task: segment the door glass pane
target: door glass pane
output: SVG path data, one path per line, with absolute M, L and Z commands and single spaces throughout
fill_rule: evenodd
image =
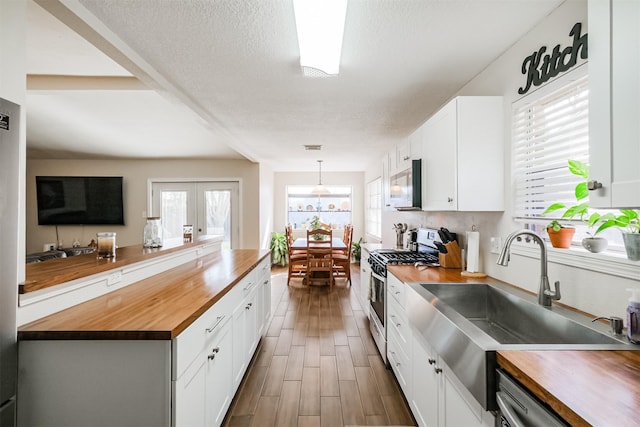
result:
M 189 224 L 187 216 L 187 191 L 161 191 L 161 219 L 164 230 L 164 241 L 169 242 L 182 241 L 183 225 Z
M 224 240 L 221 247 L 228 250 L 231 246 L 231 236 L 230 232 L 231 214 L 231 192 L 228 190 L 211 190 L 205 192 L 206 216 L 206 235 L 224 235 Z

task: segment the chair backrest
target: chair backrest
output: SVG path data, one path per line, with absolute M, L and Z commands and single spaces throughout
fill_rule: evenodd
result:
M 307 230 L 307 252 L 308 258 L 314 258 L 331 257 L 332 247 L 333 249 L 332 240 L 332 230 L 316 229 L 316 230 Z M 316 238 L 321 235 L 322 239 Z
M 353 231 L 353 227 L 351 224 L 347 224 L 344 228 L 343 241 L 347 247 L 348 248 L 349 248 L 352 240 Z
M 293 244 L 294 239 L 293 236 L 293 229 L 290 223 L 285 228 L 285 232 L 287 241 L 287 245 L 289 246 L 292 244 Z

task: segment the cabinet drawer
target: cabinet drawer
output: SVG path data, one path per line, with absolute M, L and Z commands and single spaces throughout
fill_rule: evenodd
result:
M 387 281 L 387 293 L 397 301 L 403 309 L 406 307 L 406 289 L 405 284 L 398 279 L 392 274 L 388 274 Z
M 211 339 L 232 317 L 233 301 L 237 299 L 237 294 L 241 292 L 241 288 L 235 287 L 224 296 L 195 321 L 185 330 L 172 340 L 172 379 L 175 380 L 180 377 L 206 345 Z
M 410 387 L 411 365 L 410 360 L 403 348 L 399 343 L 394 333 L 390 333 L 388 336 L 388 352 L 387 357 L 390 365 L 395 374 L 397 379 L 403 390 L 405 396 L 410 396 L 410 392 L 409 385 Z
M 388 310 L 387 319 L 387 326 L 389 333 L 393 332 L 397 334 L 399 339 L 399 343 L 406 348 L 409 344 L 411 339 L 411 327 L 405 313 L 397 303 L 389 301 L 387 306 Z

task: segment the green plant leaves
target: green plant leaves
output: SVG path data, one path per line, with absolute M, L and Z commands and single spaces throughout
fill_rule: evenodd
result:
M 568 160 L 568 167 L 570 172 L 575 175 L 583 178 L 588 180 L 589 176 L 589 166 L 584 163 L 580 161 L 574 160 Z

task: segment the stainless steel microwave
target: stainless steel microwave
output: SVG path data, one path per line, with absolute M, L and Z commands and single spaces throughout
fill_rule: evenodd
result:
M 399 210 L 422 210 L 421 195 L 421 159 L 411 161 L 413 166 L 390 177 L 389 198 L 391 206 Z

